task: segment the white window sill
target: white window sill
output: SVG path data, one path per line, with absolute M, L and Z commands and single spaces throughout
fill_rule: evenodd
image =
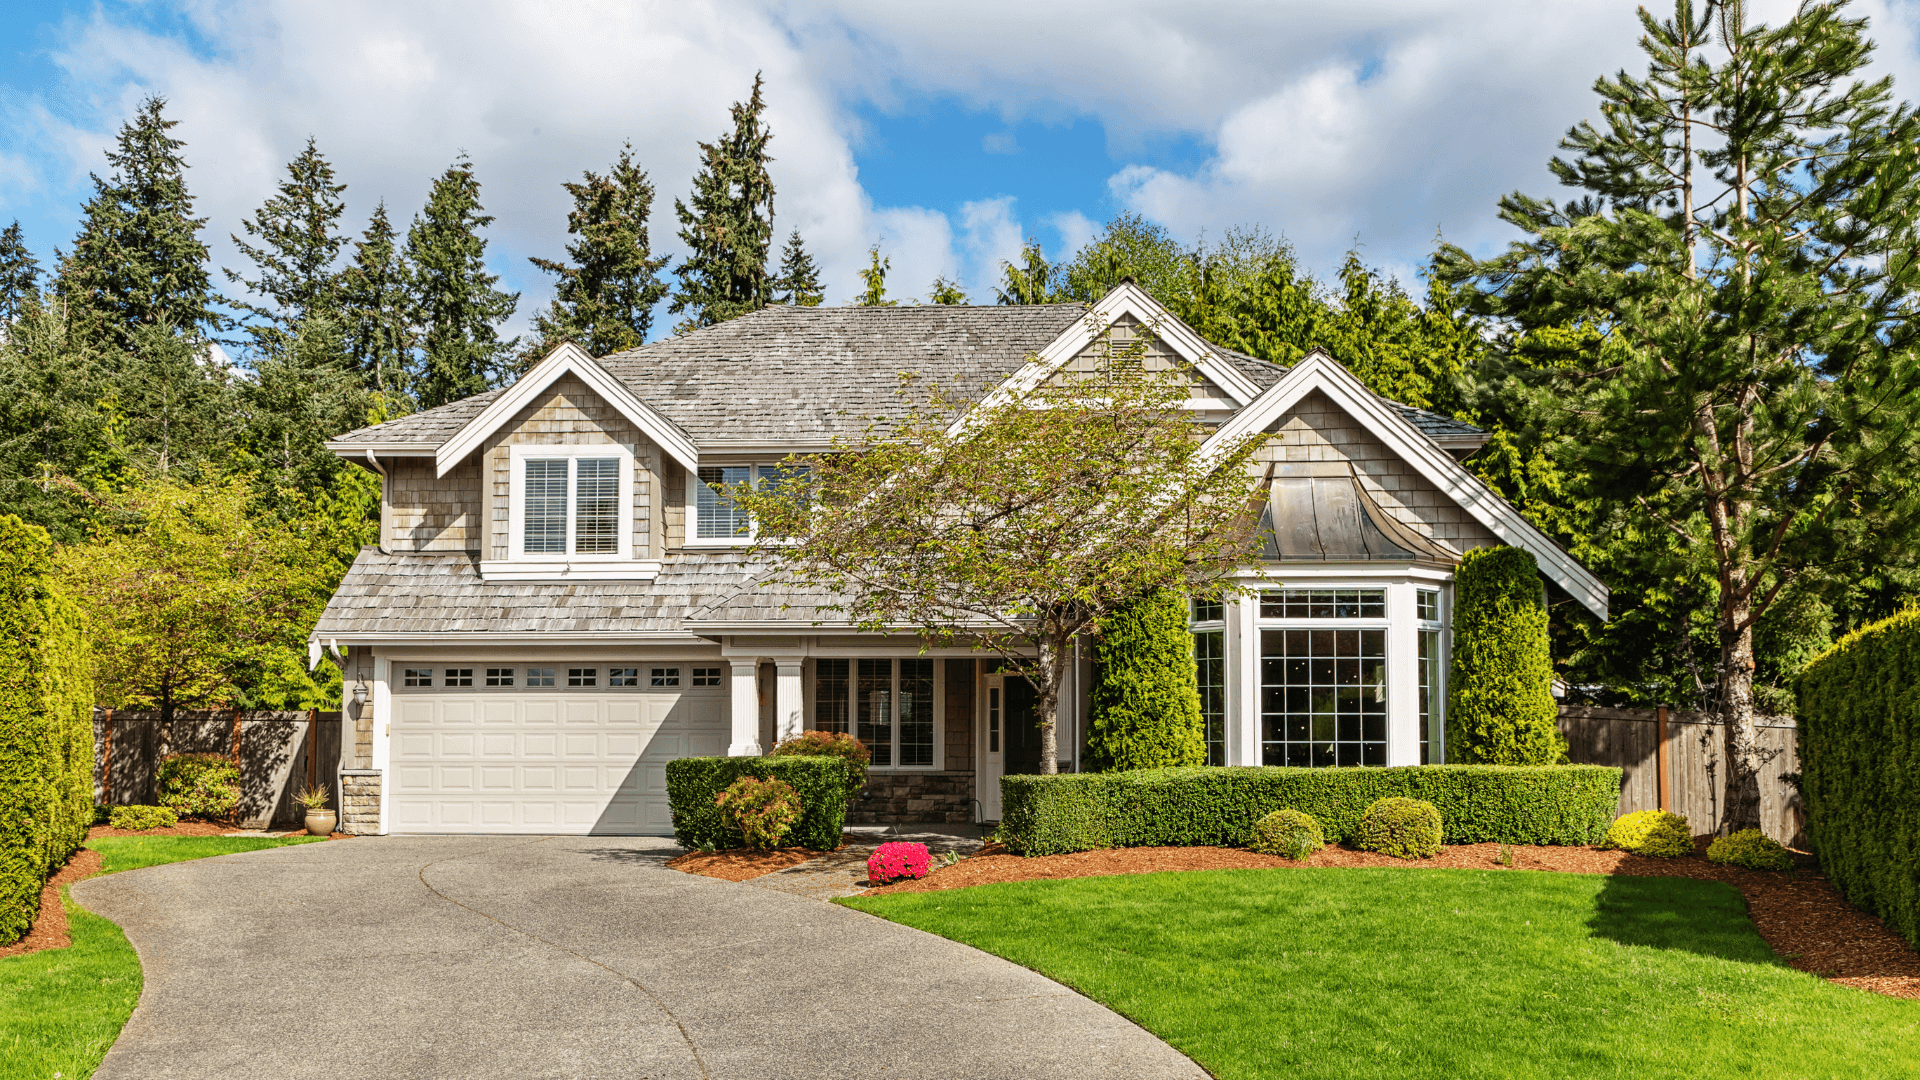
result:
M 547 560 L 489 560 L 480 562 L 480 575 L 486 581 L 542 581 L 653 580 L 662 570 L 662 562 L 649 560 L 622 560 L 574 558 Z
M 681 546 L 688 548 L 745 548 L 752 545 L 753 541 L 751 537 L 727 537 L 725 538 L 690 538 L 685 540 Z

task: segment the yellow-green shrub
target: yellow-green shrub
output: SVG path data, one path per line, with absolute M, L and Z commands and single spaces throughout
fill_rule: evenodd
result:
M 1281 856 L 1293 860 L 1302 860 L 1326 845 L 1323 829 L 1312 816 L 1296 810 L 1284 809 L 1269 814 L 1256 825 L 1248 840 L 1248 848 L 1257 853 Z
M 1693 854 L 1694 845 L 1690 828 L 1684 816 L 1661 810 L 1645 810 L 1623 815 L 1614 822 L 1600 846 L 1654 857 L 1671 858 Z
M 107 823 L 113 828 L 134 831 L 172 827 L 178 823 L 178 816 L 174 810 L 162 806 L 125 805 L 112 807 L 109 812 Z
M 1441 849 L 1442 821 L 1440 812 L 1432 803 L 1401 797 L 1388 797 L 1376 801 L 1363 812 L 1355 837 L 1355 845 L 1361 849 L 1406 859 L 1431 857 Z
M 1794 867 L 1792 855 L 1781 845 L 1767 836 L 1760 829 L 1745 829 L 1717 839 L 1709 845 L 1707 856 L 1710 862 L 1758 870 L 1788 870 Z
M 220 754 L 194 753 L 164 757 L 157 771 L 158 803 L 181 816 L 211 820 L 229 818 L 239 804 L 241 779 L 239 770 L 232 760 Z

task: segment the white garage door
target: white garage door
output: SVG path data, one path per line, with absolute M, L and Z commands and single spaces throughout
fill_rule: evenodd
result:
M 642 690 L 607 692 L 410 691 L 395 687 L 392 713 L 389 830 L 398 833 L 529 833 L 671 835 L 672 829 L 665 779 L 665 763 L 678 757 L 720 755 L 727 736 L 724 696 L 719 693 Z

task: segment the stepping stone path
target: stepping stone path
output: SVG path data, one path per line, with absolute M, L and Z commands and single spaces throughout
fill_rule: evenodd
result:
M 922 842 L 936 858 L 949 850 L 968 856 L 982 847 L 981 830 L 977 827 L 955 826 L 953 831 L 922 831 L 922 826 L 851 826 L 846 829 L 849 839 L 846 846 L 799 865 L 748 880 L 743 884 L 823 901 L 866 892 L 867 859 L 879 845 L 889 842 Z

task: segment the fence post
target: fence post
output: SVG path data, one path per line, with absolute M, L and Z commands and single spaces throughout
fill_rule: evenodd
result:
M 101 791 L 103 804 L 114 805 L 112 782 L 113 748 L 113 710 L 107 707 L 104 711 L 104 740 Z
M 1668 709 L 1663 705 L 1657 708 L 1657 772 L 1658 806 L 1661 811 L 1669 811 L 1670 789 L 1669 768 L 1668 733 L 1667 727 Z
M 232 756 L 236 768 L 241 768 L 242 738 L 242 710 L 236 707 L 232 711 Z
M 309 709 L 307 732 L 307 786 L 310 791 L 317 783 L 317 764 L 315 757 L 317 750 L 317 725 L 318 709 Z

